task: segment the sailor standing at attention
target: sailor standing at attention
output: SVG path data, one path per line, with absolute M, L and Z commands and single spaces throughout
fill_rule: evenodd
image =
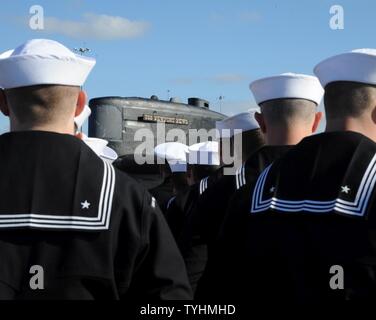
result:
M 361 49 L 328 58 L 317 65 L 314 71 L 325 89 L 324 100 L 327 122 L 325 132 L 302 140 L 298 145 L 265 169 L 254 182 L 250 193 L 241 201 L 249 203 L 248 210 L 235 212 L 227 216 L 220 237 L 223 259 L 231 259 L 237 273 L 227 274 L 236 285 L 236 293 L 247 290 L 249 300 L 280 300 L 303 301 L 322 300 L 326 301 L 361 300 L 374 300 L 376 296 L 376 233 L 376 189 L 376 49 Z M 230 254 L 234 247 L 239 254 Z
M 197 222 L 191 214 L 194 210 L 199 196 L 199 190 L 198 186 L 201 179 L 209 175 L 219 169 L 220 162 L 219 155 L 219 144 L 215 141 L 208 141 L 195 144 L 188 148 L 187 158 L 188 166 L 188 182 L 190 186 L 187 191 L 179 193 L 169 204 L 166 217 L 172 232 L 185 261 L 187 269 L 189 280 L 194 292 L 197 283 L 204 269 L 206 262 L 206 245 L 202 241 L 198 232 L 199 228 Z
M 233 176 L 234 174 L 244 162 L 248 158 L 262 147 L 265 143 L 264 136 L 259 126 L 254 117 L 254 115 L 257 109 L 251 109 L 246 112 L 243 112 L 227 118 L 221 121 L 216 121 L 216 134 L 219 147 L 221 167 L 213 174 L 204 178 L 200 182 L 200 195 L 202 196 L 224 176 Z
M 186 172 L 187 172 L 187 165 L 186 154 L 188 151 L 188 146 L 182 143 L 176 142 L 169 142 L 157 145 L 154 149 L 154 153 L 159 163 L 161 175 L 165 178 L 162 184 L 148 191 L 156 198 L 156 200 L 163 213 L 165 213 L 168 205 L 178 193 L 184 192 L 188 188 Z
M 3 113 L 10 118 L 11 132 L 0 136 L 0 271 L 0 299 L 189 299 L 191 295 L 184 264 L 166 224 L 153 198 L 127 175 L 116 170 L 110 164 L 99 157 L 83 142 L 75 137 L 74 118 L 83 111 L 86 101 L 86 94 L 80 89 L 95 64 L 95 60 L 76 55 L 58 42 L 40 39 L 29 41 L 15 49 L 9 56 L 0 59 L 0 87 L 4 88 L 0 93 L 0 106 Z M 30 288 L 30 271 L 35 266 L 42 268 L 44 277 L 43 288 Z
M 233 165 L 230 172 L 226 174 L 226 170 L 230 170 L 229 166 L 223 165 L 215 174 L 201 180 L 200 185 L 200 195 L 192 215 L 202 230 L 202 237 L 208 241 L 214 240 L 225 215 L 229 200 L 236 189 L 235 174 L 239 169 L 239 164 L 242 165 L 246 159 L 259 151 L 265 144 L 264 137 L 259 125 L 254 117 L 256 110 L 248 110 L 250 111 L 235 115 L 217 123 L 216 126 L 220 143 L 221 161 L 224 162 L 226 144 L 231 146 L 231 154 L 234 154 L 233 161 Z M 242 141 L 238 146 L 238 140 Z
M 180 249 L 182 249 L 180 241 L 177 239 L 180 237 L 184 223 L 184 221 L 195 206 L 200 195 L 200 183 L 203 178 L 215 173 L 219 168 L 220 164 L 219 151 L 219 144 L 215 141 L 207 141 L 205 142 L 197 143 L 188 147 L 186 155 L 187 167 L 187 180 L 189 187 L 186 189 L 180 192 L 168 202 L 166 216 L 168 223 Z
M 205 191 L 199 199 L 197 209 L 200 215 L 204 217 L 203 230 L 209 241 L 214 241 L 225 216 L 227 208 L 234 209 L 233 205 L 229 206 L 230 199 L 238 189 L 240 189 L 261 172 L 268 165 L 286 152 L 294 145 L 307 136 L 315 132 L 321 119 L 322 113 L 317 110 L 323 96 L 323 89 L 318 79 L 312 76 L 292 73 L 286 73 L 280 75 L 259 79 L 250 84 L 250 88 L 256 101 L 260 107 L 261 113 L 255 110 L 247 115 L 243 114 L 224 120 L 232 131 L 245 128 L 243 134 L 257 130 L 261 130 L 266 140 L 266 145 L 261 145 L 250 139 L 243 142 L 243 146 L 247 148 L 246 144 L 253 144 L 254 151 L 247 158 L 243 158 L 243 164 L 234 175 L 223 176 L 213 187 Z
M 213 282 L 220 281 L 217 278 L 231 261 L 220 262 L 224 256 L 221 252 L 221 246 L 216 243 L 217 237 L 226 215 L 236 215 L 236 211 L 249 209 L 249 187 L 262 171 L 269 165 L 284 154 L 303 139 L 315 132 L 323 114 L 317 110 L 323 96 L 324 91 L 318 79 L 308 75 L 292 73 L 285 73 L 280 75 L 259 79 L 251 83 L 250 88 L 256 101 L 260 107 L 261 112 L 254 113 L 254 122 L 259 125 L 266 138 L 266 145 L 260 148 L 247 159 L 235 176 L 224 177 L 215 186 L 204 193 L 197 207 L 201 216 L 211 217 L 202 226 L 203 237 L 207 237 L 209 253 L 208 265 L 203 276 L 196 297 L 203 298 L 208 295 L 222 295 L 230 294 L 231 290 L 214 290 Z M 221 277 L 223 289 L 227 280 L 231 282 L 231 277 Z M 223 200 L 217 201 L 216 197 Z M 218 202 L 223 203 L 218 206 Z

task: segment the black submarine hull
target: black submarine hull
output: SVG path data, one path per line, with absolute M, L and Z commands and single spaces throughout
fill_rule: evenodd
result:
M 158 169 L 157 165 L 140 165 L 136 163 L 134 159 L 135 151 L 141 142 L 135 140 L 135 134 L 140 129 L 147 129 L 154 134 L 154 145 L 157 145 L 157 125 L 163 123 L 167 132 L 172 129 L 181 129 L 186 134 L 187 144 L 189 140 L 189 129 L 202 129 L 209 130 L 215 128 L 216 121 L 222 121 L 226 116 L 220 113 L 210 110 L 208 101 L 197 98 L 190 98 L 187 104 L 181 103 L 174 101 L 165 101 L 159 100 L 154 97 L 149 99 L 134 97 L 104 97 L 90 100 L 89 105 L 92 111 L 92 115 L 89 119 L 89 136 L 104 139 L 109 141 L 109 146 L 115 150 L 118 154 L 119 158 L 114 165 L 142 182 L 149 188 L 158 183 L 159 179 Z

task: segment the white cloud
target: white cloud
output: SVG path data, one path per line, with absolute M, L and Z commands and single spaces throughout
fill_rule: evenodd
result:
M 83 20 L 79 21 L 65 20 L 53 17 L 45 17 L 45 31 L 49 33 L 61 34 L 69 37 L 82 39 L 113 40 L 135 38 L 143 36 L 150 26 L 149 22 L 141 21 L 132 21 L 123 17 L 106 15 L 100 15 L 89 13 L 83 14 Z
M 230 74 L 220 74 L 212 77 L 210 80 L 216 83 L 223 84 L 229 84 L 241 82 L 246 80 L 247 79 L 244 75 L 238 74 L 233 73 L 235 74 L 228 73 Z

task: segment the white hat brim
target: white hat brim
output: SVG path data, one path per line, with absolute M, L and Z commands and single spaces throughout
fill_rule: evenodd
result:
M 219 146 L 218 142 L 214 141 L 206 141 L 208 142 L 198 143 L 193 145 L 188 148 L 188 163 L 194 165 L 220 165 L 219 152 Z
M 95 59 L 90 58 L 77 55 L 73 57 L 58 58 L 50 56 L 22 55 L 18 56 L 16 55 L 3 58 L 0 57 L 0 86 L 6 89 L 39 85 L 55 85 L 82 86 L 96 63 Z
M 75 117 L 74 120 L 77 130 L 81 129 L 83 125 L 87 120 L 90 116 L 92 112 L 89 106 L 85 105 L 84 109 L 79 116 Z
M 362 49 L 331 57 L 321 62 L 314 68 L 314 72 L 319 79 L 323 87 L 324 87 L 333 82 L 345 81 L 362 83 L 376 85 L 376 57 L 374 49 L 368 49 L 371 53 L 367 55 L 367 49 Z
M 302 99 L 311 101 L 319 105 L 321 102 L 324 92 L 324 90 L 320 83 L 319 79 L 315 77 L 307 75 L 288 73 L 276 76 L 264 78 L 255 81 L 250 84 L 250 88 L 255 98 L 257 104 L 259 105 L 265 102 L 278 99 Z
M 227 118 L 222 121 L 216 123 L 217 134 L 217 138 L 231 138 L 237 133 L 249 131 L 259 129 L 260 127 L 257 121 L 255 120 L 254 115 L 256 111 L 252 110 L 253 111 L 243 112 Z
M 113 162 L 114 161 L 118 159 L 118 155 L 115 150 L 107 146 L 103 149 L 103 150 L 100 156 L 106 160 Z

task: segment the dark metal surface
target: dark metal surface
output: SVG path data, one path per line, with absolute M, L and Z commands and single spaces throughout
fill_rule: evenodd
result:
M 224 115 L 210 110 L 208 101 L 197 98 L 189 98 L 189 104 L 159 100 L 155 95 L 150 99 L 134 97 L 110 97 L 96 98 L 91 100 L 89 105 L 92 110 L 92 115 L 89 120 L 89 136 L 105 139 L 109 141 L 109 146 L 115 150 L 121 158 L 117 164 L 125 171 L 132 173 L 138 172 L 138 174 L 152 174 L 151 171 L 158 172 L 156 168 L 148 168 L 145 173 L 145 169 L 134 164 L 133 157 L 136 148 L 141 142 L 135 141 L 135 134 L 137 130 L 145 128 L 150 130 L 154 133 L 155 139 L 154 143 L 157 144 L 157 135 L 156 134 L 157 124 L 162 122 L 166 124 L 165 128 L 166 132 L 171 129 L 179 128 L 185 132 L 188 142 L 188 129 L 205 129 L 209 130 L 215 128 L 215 122 L 225 119 Z

